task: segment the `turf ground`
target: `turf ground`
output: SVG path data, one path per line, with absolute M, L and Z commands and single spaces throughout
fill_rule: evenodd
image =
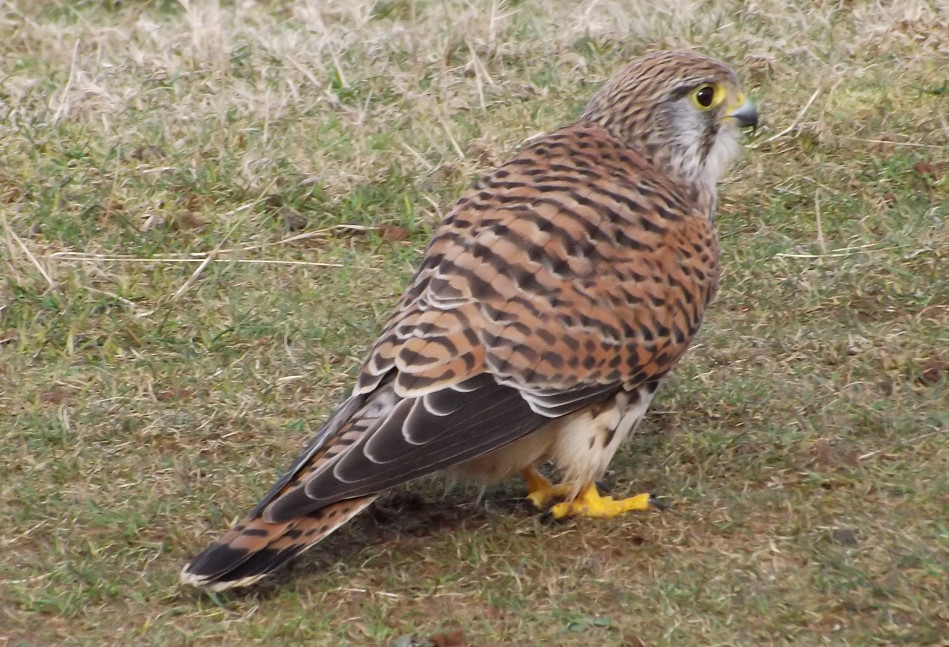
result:
M 773 0 L 651 3 L 626 0 L 456 1 L 23 1 L 0 3 L 0 293 L 0 644 L 407 645 L 411 636 L 470 646 L 945 645 L 949 632 L 949 6 L 945 1 L 790 3 Z M 673 510 L 613 520 L 546 525 L 519 503 L 520 483 L 490 488 L 480 504 L 474 489 L 425 481 L 400 490 L 268 584 L 244 594 L 212 597 L 177 587 L 181 565 L 259 497 L 345 393 L 360 359 L 410 275 L 433 228 L 463 188 L 531 137 L 574 119 L 599 83 L 636 54 L 669 47 L 694 47 L 729 60 L 759 103 L 763 125 L 720 191 L 719 225 L 724 263 L 723 288 L 692 351 L 661 391 L 637 438 L 617 457 L 606 479 L 615 494 L 649 489 L 668 496 Z

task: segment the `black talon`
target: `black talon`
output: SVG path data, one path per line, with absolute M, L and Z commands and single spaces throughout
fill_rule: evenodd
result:
M 670 509 L 669 505 L 662 502 L 655 494 L 649 493 L 648 502 L 650 506 L 654 506 L 658 510 L 662 511 Z
M 552 508 L 548 508 L 540 513 L 539 518 L 540 523 L 547 525 L 553 525 L 562 523 L 566 518 L 566 517 L 559 519 L 553 516 Z

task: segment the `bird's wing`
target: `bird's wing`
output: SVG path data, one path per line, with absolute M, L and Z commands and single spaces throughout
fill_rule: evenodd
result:
M 595 125 L 577 124 L 537 140 L 485 179 L 460 200 L 434 236 L 420 268 L 362 367 L 355 391 L 253 512 L 269 523 L 281 523 L 337 501 L 360 497 L 490 452 L 539 428 L 547 421 L 665 375 L 683 353 L 697 329 L 717 278 L 715 240 L 708 219 L 634 153 Z

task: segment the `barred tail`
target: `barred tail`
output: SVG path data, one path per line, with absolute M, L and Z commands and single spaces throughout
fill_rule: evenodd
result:
M 370 495 L 364 497 L 339 501 L 306 515 L 280 523 L 269 523 L 258 517 L 244 519 L 186 565 L 181 573 L 181 583 L 217 591 L 251 585 L 315 544 L 343 525 L 370 504 L 378 495 Z

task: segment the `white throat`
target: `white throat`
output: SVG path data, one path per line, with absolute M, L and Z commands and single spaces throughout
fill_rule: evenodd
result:
M 738 129 L 731 124 L 724 124 L 720 129 L 714 143 L 706 156 L 704 165 L 699 175 L 699 180 L 714 190 L 714 188 L 741 153 L 740 136 Z

